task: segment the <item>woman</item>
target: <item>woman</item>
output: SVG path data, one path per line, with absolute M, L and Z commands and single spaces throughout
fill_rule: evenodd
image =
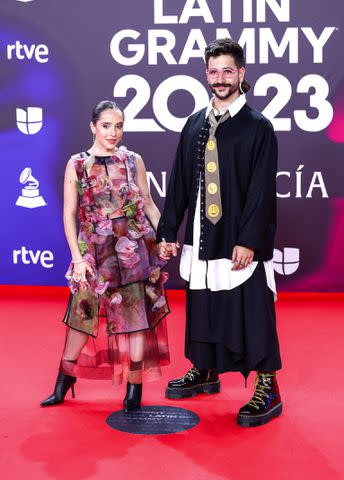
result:
M 94 109 L 90 126 L 94 136 L 94 143 L 88 151 L 73 156 L 68 162 L 65 173 L 64 192 L 64 220 L 65 232 L 71 253 L 72 261 L 66 275 L 72 292 L 64 321 L 68 325 L 65 345 L 54 393 L 40 404 L 44 407 L 62 403 L 67 392 L 71 387 L 73 396 L 76 377 L 97 378 L 111 378 L 118 385 L 123 379 L 127 379 L 127 392 L 124 402 L 124 409 L 126 413 L 140 407 L 142 392 L 142 380 L 153 380 L 161 375 L 160 367 L 169 363 L 169 356 L 165 318 L 169 311 L 164 289 L 168 274 L 161 269 L 167 263 L 159 259 L 155 236 L 160 214 L 150 195 L 147 183 L 145 166 L 141 157 L 123 147 L 117 147 L 123 136 L 124 112 L 118 105 L 111 101 L 102 101 Z M 77 237 L 76 220 L 77 212 L 80 223 L 80 231 Z

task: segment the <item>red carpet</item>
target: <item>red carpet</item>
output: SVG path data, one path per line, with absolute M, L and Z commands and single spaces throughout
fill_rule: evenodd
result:
M 175 405 L 192 410 L 201 417 L 200 424 L 192 430 L 167 436 L 142 436 L 123 433 L 110 429 L 105 422 L 107 415 L 120 408 L 125 389 L 114 389 L 109 382 L 79 380 L 76 386 L 76 399 L 72 400 L 69 393 L 63 405 L 46 409 L 39 408 L 39 402 L 52 391 L 64 338 L 64 328 L 61 322 L 68 294 L 67 289 L 43 287 L 0 287 L 2 324 L 0 356 L 2 365 L 0 406 L 1 424 L 1 451 L 0 470 L 2 479 L 69 480 L 91 479 L 188 480 L 252 479 L 301 480 L 337 480 L 344 478 L 344 469 L 342 455 L 344 432 L 343 400 L 344 394 L 342 369 L 344 328 L 344 294 L 283 294 L 277 304 L 280 341 L 284 364 L 279 380 L 284 406 L 284 415 L 262 427 L 253 429 L 242 429 L 235 424 L 236 411 L 252 393 L 252 377 L 246 390 L 241 376 L 236 373 L 222 375 L 222 392 L 218 395 L 203 395 L 187 401 L 166 401 L 163 395 L 167 379 L 183 374 L 189 366 L 183 355 L 184 319 L 184 297 L 182 292 L 170 292 L 171 314 L 168 318 L 172 363 L 161 381 L 149 384 L 144 391 L 143 404 Z

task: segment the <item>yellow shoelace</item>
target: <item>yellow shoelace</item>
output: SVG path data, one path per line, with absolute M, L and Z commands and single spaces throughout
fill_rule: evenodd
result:
M 253 396 L 247 405 L 252 406 L 258 410 L 260 405 L 265 405 L 264 397 L 265 399 L 270 395 L 265 391 L 271 389 L 270 379 L 275 375 L 261 374 L 257 374 L 255 382 L 255 391 Z
M 188 378 L 188 379 L 193 380 L 195 374 L 199 374 L 200 373 L 196 367 L 191 368 L 184 376 L 180 377 L 180 379 L 184 381 L 184 380 Z

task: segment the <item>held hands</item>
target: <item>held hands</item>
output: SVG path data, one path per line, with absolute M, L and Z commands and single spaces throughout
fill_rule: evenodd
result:
M 248 248 L 239 246 L 235 246 L 233 249 L 232 256 L 232 263 L 234 264 L 231 270 L 240 270 L 245 268 L 252 262 L 254 254 L 254 251 Z
M 232 253 L 232 262 L 233 264 L 232 271 L 239 270 L 246 268 L 252 261 L 254 256 L 254 251 L 248 248 L 239 246 L 235 246 Z M 177 256 L 177 251 L 180 247 L 179 242 L 167 242 L 163 237 L 162 241 L 158 245 L 159 257 L 163 260 L 169 260 L 173 256 Z
M 170 259 L 172 255 L 173 256 L 177 256 L 177 251 L 180 247 L 179 242 L 168 242 L 163 238 L 161 242 L 158 244 L 158 248 L 159 256 L 161 259 L 166 261 Z
M 73 261 L 73 280 L 78 284 L 80 289 L 83 290 L 87 288 L 89 284 L 88 283 L 86 276 L 88 273 L 92 278 L 94 275 L 91 266 L 86 262 L 87 261 L 83 259 L 79 261 Z

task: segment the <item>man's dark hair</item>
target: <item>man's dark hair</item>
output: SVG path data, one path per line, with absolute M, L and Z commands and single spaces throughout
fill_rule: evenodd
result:
M 234 61 L 238 69 L 246 65 L 244 52 L 241 46 L 236 42 L 229 38 L 217 39 L 211 42 L 205 49 L 205 61 L 208 68 L 208 62 L 211 57 L 217 57 L 221 55 L 231 55 L 234 59 Z M 241 85 L 241 87 L 244 93 L 248 92 L 250 86 L 246 80 L 244 79 Z

